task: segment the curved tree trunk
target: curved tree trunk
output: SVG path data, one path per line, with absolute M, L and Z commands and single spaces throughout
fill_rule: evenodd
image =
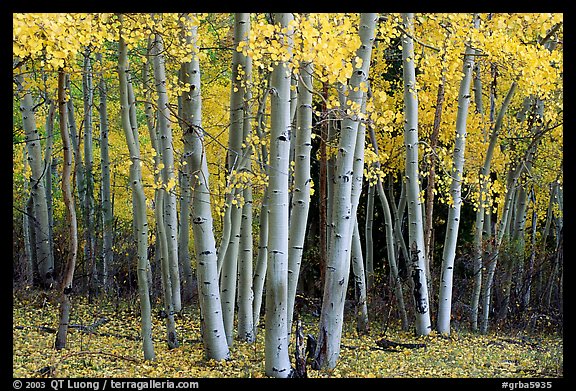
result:
M 157 94 L 158 118 L 158 131 L 160 135 L 160 145 L 162 152 L 162 158 L 164 166 L 162 173 L 163 182 L 166 190 L 164 200 L 164 220 L 166 228 L 166 237 L 168 249 L 168 262 L 170 266 L 170 280 L 172 295 L 172 301 L 175 312 L 179 312 L 181 308 L 180 278 L 178 260 L 177 226 L 178 224 L 176 206 L 176 180 L 174 170 L 174 153 L 172 139 L 172 134 L 170 122 L 171 118 L 166 87 L 166 80 L 165 59 L 163 54 L 164 48 L 163 38 L 157 32 L 152 46 L 151 54 L 154 58 L 154 76 Z
M 61 290 L 62 292 L 60 304 L 60 315 L 59 326 L 55 341 L 55 348 L 59 350 L 66 347 L 67 335 L 71 309 L 71 299 L 73 279 L 77 256 L 78 244 L 77 221 L 73 195 L 72 193 L 70 181 L 72 162 L 72 153 L 70 149 L 70 138 L 66 124 L 66 104 L 65 81 L 65 74 L 62 68 L 59 72 L 58 85 L 59 116 L 64 158 L 63 161 L 62 184 L 62 189 L 66 211 L 67 222 L 69 229 L 69 241 L 68 256 L 64 271 Z
M 136 144 L 130 123 L 127 82 L 128 65 L 126 44 L 121 31 L 120 36 L 118 54 L 118 70 L 120 89 L 120 97 L 122 126 L 129 150 L 131 162 L 130 171 L 130 180 L 132 191 L 135 195 L 134 213 L 137 217 L 136 236 L 138 260 L 137 269 L 138 289 L 140 302 L 141 322 L 141 335 L 143 342 L 144 359 L 153 361 L 155 357 L 152 336 L 151 308 L 147 275 L 148 261 L 148 227 L 146 217 L 146 201 L 141 179 L 140 166 L 140 151 Z

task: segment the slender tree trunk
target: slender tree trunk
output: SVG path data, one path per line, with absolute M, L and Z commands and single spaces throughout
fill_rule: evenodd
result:
M 213 230 L 213 221 L 211 209 L 208 166 L 203 144 L 204 134 L 202 127 L 201 75 L 198 57 L 195 52 L 188 69 L 188 76 L 191 87 L 189 96 L 191 108 L 190 116 L 191 120 L 184 134 L 184 141 L 190 144 L 190 154 L 186 157 L 192 173 L 192 202 L 191 217 L 197 266 L 197 275 L 201 316 L 201 327 L 205 353 L 207 359 L 224 360 L 229 357 L 229 350 L 224 329 L 218 279 L 216 245 Z M 191 35 L 194 49 L 197 50 L 197 26 L 192 26 Z
M 408 330 L 409 324 L 404 299 L 402 284 L 399 274 L 397 258 L 395 252 L 394 245 L 395 247 L 394 232 L 398 228 L 394 228 L 392 216 L 390 209 L 389 203 L 383 188 L 382 181 L 378 180 L 375 187 L 378 192 L 379 198 L 381 202 L 384 214 L 384 220 L 386 235 L 386 242 L 388 261 L 390 269 L 392 283 L 395 296 L 396 296 L 397 306 L 403 330 Z M 369 127 L 369 132 L 372 145 L 376 154 L 378 154 L 378 146 L 375 133 L 373 127 Z M 381 168 L 378 161 L 376 164 L 377 169 Z M 396 213 L 397 217 L 400 213 Z
M 22 216 L 24 251 L 26 262 L 26 268 L 24 284 L 28 287 L 34 286 L 34 276 L 35 268 L 34 264 L 35 260 L 35 253 L 34 248 L 35 238 L 33 235 L 35 230 L 33 222 L 34 218 L 32 193 L 30 193 L 27 199 Z M 27 172 L 28 162 L 26 149 L 23 149 L 23 172 Z M 24 193 L 28 193 L 28 181 L 25 180 L 23 186 Z
M 404 83 L 405 126 L 406 166 L 407 200 L 409 224 L 409 243 L 411 276 L 414 283 L 413 297 L 416 311 L 416 335 L 429 335 L 431 328 L 425 261 L 422 213 L 420 195 L 418 160 L 418 103 L 416 85 L 413 42 L 412 35 L 414 31 L 413 14 L 402 14 L 404 29 L 407 32 L 402 35 L 403 75 Z
M 172 301 L 175 312 L 180 312 L 181 308 L 181 301 L 180 278 L 178 259 L 177 225 L 178 225 L 176 206 L 176 181 L 174 169 L 174 153 L 172 140 L 171 121 L 168 98 L 166 87 L 166 80 L 165 59 L 163 54 L 164 48 L 163 38 L 160 34 L 156 33 L 151 53 L 154 58 L 154 76 L 157 94 L 158 118 L 158 131 L 160 135 L 160 144 L 162 152 L 162 158 L 164 166 L 162 175 L 165 191 L 164 210 L 163 210 L 166 229 L 166 236 L 168 248 L 168 259 L 170 267 L 170 280 L 172 295 Z
M 179 98 L 181 113 L 179 122 L 181 127 L 184 150 L 181 160 L 180 195 L 180 208 L 178 234 L 178 248 L 179 264 L 182 269 L 183 278 L 182 281 L 182 302 L 186 304 L 190 304 L 192 300 L 194 291 L 195 281 L 192 268 L 189 248 L 190 224 L 191 187 L 190 186 L 192 173 L 188 158 L 192 152 L 190 143 L 184 139 L 184 135 L 187 130 L 187 124 L 193 120 L 190 94 L 195 91 L 183 91 Z M 191 62 L 181 64 L 180 77 L 182 83 L 192 85 L 190 81 L 192 71 Z M 193 45 L 193 38 L 186 27 L 182 24 L 181 31 L 181 35 L 189 45 Z M 185 15 L 184 18 L 188 19 L 190 15 Z
M 226 197 L 226 213 L 230 213 L 229 222 L 229 242 L 224 253 L 218 255 L 222 258 L 221 290 L 222 308 L 224 323 L 228 345 L 232 348 L 234 337 L 234 320 L 237 278 L 238 274 L 238 261 L 240 241 L 240 232 L 242 220 L 242 206 L 238 199 L 242 191 L 234 185 L 242 168 L 243 160 L 243 150 L 242 152 L 245 97 L 245 91 L 247 86 L 246 69 L 247 56 L 235 49 L 232 56 L 232 80 L 230 100 L 230 122 L 227 166 L 229 171 L 229 180 L 233 184 L 230 192 Z M 236 13 L 234 28 L 234 49 L 238 46 L 241 41 L 247 40 L 250 28 L 250 13 Z
M 490 170 L 491 162 L 505 114 L 516 89 L 516 83 L 513 82 L 503 102 L 494 126 L 485 158 L 483 166 L 480 171 L 480 186 L 479 205 L 476 213 L 475 234 L 475 248 L 474 253 L 476 266 L 483 261 L 478 259 L 479 255 L 481 258 L 482 230 L 481 225 L 483 221 L 486 207 L 486 196 Z M 487 333 L 488 319 L 490 308 L 491 286 L 493 282 L 494 275 L 497 262 L 497 249 L 499 244 L 495 243 L 495 253 L 491 256 L 487 267 L 486 280 L 482 293 L 483 299 L 483 316 L 480 328 L 481 333 Z M 474 292 L 472 303 L 471 323 L 473 328 L 477 322 L 478 310 L 474 310 L 479 306 L 474 301 L 478 294 Z M 482 288 L 475 286 L 474 291 Z M 504 214 L 502 220 L 504 222 Z
M 295 149 L 294 188 L 292 196 L 289 233 L 288 268 L 288 332 L 291 333 L 295 298 L 305 240 L 310 202 L 311 175 L 310 170 L 312 144 L 311 140 L 312 124 L 312 85 L 313 63 L 300 63 L 301 86 L 298 91 L 298 97 L 297 120 L 295 136 Z
M 257 334 L 264 288 L 265 277 L 267 273 L 268 251 L 268 187 L 267 186 L 262 197 L 262 205 L 260 210 L 259 223 L 258 253 L 254 272 L 253 281 L 254 300 L 253 303 L 253 318 L 254 336 L 258 335 Z M 256 131 L 260 141 L 264 137 L 263 133 L 264 123 L 264 112 L 269 89 L 269 76 L 266 87 L 259 103 L 257 118 L 257 124 Z M 260 163 L 262 171 L 265 171 L 268 164 L 268 152 L 265 145 L 261 145 L 260 154 Z
M 353 231 L 354 214 L 357 207 L 352 201 L 352 192 L 354 152 L 360 119 L 360 114 L 354 114 L 344 119 L 342 127 L 336 160 L 335 181 L 333 201 L 330 241 L 328 252 L 328 260 L 320 320 L 319 331 L 314 359 L 315 368 L 335 368 L 339 356 L 345 298 L 349 273 L 350 251 L 350 238 Z M 348 91 L 348 99 L 360 108 L 364 94 L 362 89 L 367 87 L 368 75 L 374 38 L 376 22 L 378 18 L 375 13 L 362 13 L 360 17 L 359 32 L 361 43 L 356 55 L 362 59 L 360 67 L 355 67 L 350 82 L 350 87 Z
M 57 159 L 53 157 L 53 138 L 54 119 L 56 110 L 56 106 L 53 100 L 49 99 L 48 104 L 49 106 L 45 124 L 46 138 L 44 161 L 46 201 L 48 216 L 48 239 L 50 247 L 51 257 L 50 263 L 54 264 L 54 252 L 53 245 L 54 247 L 53 234 L 54 223 L 53 208 L 52 186 L 53 172 L 53 166 L 57 165 Z
M 250 343 L 255 342 L 253 308 L 254 294 L 252 285 L 253 279 L 253 246 L 254 248 L 252 227 L 253 221 L 253 207 L 252 183 L 249 179 L 243 190 L 244 204 L 242 208 L 240 239 L 240 250 L 238 260 L 238 336 L 240 340 Z M 242 169 L 244 173 L 252 173 L 252 148 L 249 142 L 249 138 L 252 134 L 251 101 L 252 103 L 252 59 L 247 56 L 244 70 L 246 83 L 243 110 L 243 144 L 245 144 L 243 155 L 244 156 Z
M 99 140 L 100 144 L 101 174 L 101 198 L 102 238 L 102 286 L 106 292 L 108 288 L 108 268 L 112 265 L 113 259 L 113 222 L 114 218 L 113 211 L 113 206 L 111 200 L 110 165 L 108 135 L 107 92 L 107 87 L 104 77 L 100 75 L 99 85 L 100 103 L 99 107 L 100 123 L 100 136 Z M 101 54 L 97 54 L 97 58 L 101 62 Z
M 268 263 L 266 280 L 265 347 L 265 371 L 267 376 L 282 378 L 288 377 L 292 371 L 288 354 L 288 332 L 287 305 L 288 293 L 287 289 L 288 281 L 288 235 L 285 228 L 289 226 L 289 200 L 288 187 L 290 136 L 290 87 L 291 73 L 285 61 L 279 61 L 272 72 L 271 79 L 271 111 L 269 183 L 268 236 Z M 274 18 L 280 25 L 282 29 L 292 30 L 289 24 L 293 19 L 293 15 L 289 13 L 274 14 Z M 291 46 L 290 30 L 280 44 L 287 47 Z
M 95 238 L 93 230 L 95 226 L 94 203 L 94 181 L 92 169 L 93 165 L 93 117 L 92 113 L 93 105 L 93 79 L 90 52 L 87 50 L 84 56 L 83 91 L 84 117 L 84 152 L 85 188 L 83 203 L 85 212 L 84 219 L 85 228 L 84 235 L 85 242 L 84 247 L 85 261 L 88 270 L 90 270 L 88 278 L 88 287 L 91 293 L 97 281 L 95 251 Z
M 320 155 L 319 174 L 319 249 L 320 257 L 319 261 L 320 267 L 320 286 L 324 287 L 325 279 L 327 260 L 327 251 L 328 247 L 327 238 L 327 231 L 328 227 L 327 216 L 327 151 L 326 147 L 328 135 L 328 114 L 326 104 L 328 97 L 328 87 L 326 82 L 323 82 L 323 89 L 322 117 L 325 121 L 320 128 L 320 142 L 319 151 Z
M 43 176 L 49 174 L 51 168 L 42 166 L 42 148 L 40 142 L 40 134 L 36 126 L 36 121 L 34 115 L 34 103 L 32 100 L 32 96 L 29 91 L 24 91 L 22 85 L 23 81 L 21 76 L 17 78 L 19 92 L 24 94 L 20 102 L 20 111 L 22 114 L 22 125 L 26 134 L 26 148 L 28 152 L 28 161 L 31 170 L 30 183 L 30 191 L 33 205 L 34 217 L 34 240 L 33 245 L 35 249 L 36 256 L 35 263 L 37 265 L 42 285 L 47 288 L 51 288 L 54 283 L 54 258 L 52 252 L 52 246 L 48 237 L 49 227 L 48 206 L 46 202 L 46 195 L 45 180 Z
M 71 188 L 70 181 L 72 162 L 72 154 L 70 148 L 70 137 L 67 130 L 66 121 L 66 104 L 65 81 L 65 72 L 60 68 L 58 80 L 58 90 L 59 112 L 60 128 L 64 154 L 62 178 L 62 189 L 66 211 L 67 222 L 69 229 L 69 240 L 68 257 L 64 271 L 61 289 L 59 326 L 55 341 L 55 348 L 59 350 L 66 347 L 67 335 L 71 309 L 71 295 L 73 291 L 73 280 L 78 248 L 78 238 L 76 214 L 74 200 Z
M 368 292 L 371 292 L 374 286 L 374 260 L 373 229 L 374 213 L 375 185 L 369 185 L 367 197 L 365 229 L 365 250 L 366 254 L 365 258 L 366 284 L 366 288 Z
M 144 360 L 154 360 L 155 356 L 152 338 L 151 308 L 147 274 L 148 260 L 147 256 L 148 248 L 148 226 L 146 218 L 146 201 L 141 179 L 140 166 L 140 152 L 136 145 L 130 122 L 127 80 L 127 75 L 129 71 L 126 44 L 122 36 L 122 29 L 120 33 L 118 56 L 118 68 L 122 126 L 129 150 L 131 162 L 130 171 L 130 180 L 132 191 L 135 195 L 134 213 L 138 223 L 136 229 L 135 237 L 137 244 L 138 261 L 137 266 L 137 275 L 141 317 L 141 337 L 143 341 Z
M 460 218 L 460 211 L 462 202 L 461 191 L 464 167 L 468 109 L 471 97 L 470 92 L 475 50 L 467 45 L 464 56 L 463 75 L 458 96 L 458 109 L 456 121 L 456 136 L 453 154 L 452 181 L 450 190 L 452 203 L 449 207 L 443 254 L 437 325 L 438 332 L 445 334 L 450 334 L 450 324 L 452 300 L 453 274 L 455 256 Z M 481 277 L 481 269 L 476 271 Z
M 369 321 L 367 305 L 366 284 L 364 269 L 364 265 L 361 246 L 361 242 L 359 234 L 358 224 L 356 220 L 352 239 L 351 254 L 352 269 L 354 276 L 355 298 L 356 331 L 357 330 L 359 334 L 367 334 L 369 331 Z

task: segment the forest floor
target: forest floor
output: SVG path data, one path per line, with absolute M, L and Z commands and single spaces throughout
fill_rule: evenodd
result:
M 13 377 L 29 378 L 46 376 L 100 378 L 104 377 L 153 378 L 203 378 L 214 377 L 237 378 L 264 377 L 264 329 L 260 328 L 254 345 L 236 341 L 231 349 L 231 360 L 224 362 L 204 359 L 199 326 L 199 313 L 196 305 L 184 309 L 176 319 L 180 348 L 170 350 L 164 341 L 165 323 L 155 310 L 153 332 L 156 361 L 144 362 L 139 339 L 139 319 L 137 302 L 107 303 L 98 299 L 91 305 L 83 298 L 74 297 L 67 347 L 59 352 L 52 348 L 58 324 L 58 305 L 52 291 L 49 296 L 45 293 L 14 294 L 13 303 Z M 346 322 L 343 333 L 341 353 L 337 367 L 330 371 L 307 370 L 308 376 L 315 378 L 340 377 L 347 378 L 368 377 L 401 378 L 563 378 L 563 339 L 561 333 L 547 332 L 537 334 L 493 332 L 486 335 L 475 334 L 468 331 L 455 331 L 447 338 L 433 332 L 427 337 L 417 337 L 411 332 L 402 331 L 395 325 L 390 325 L 385 331 L 372 319 L 370 335 L 358 335 L 352 322 Z M 310 316 L 303 319 L 304 334 L 316 335 L 318 319 Z M 383 339 L 402 344 L 425 344 L 418 348 L 395 347 L 387 350 L 376 343 Z M 291 358 L 294 363 L 292 342 Z

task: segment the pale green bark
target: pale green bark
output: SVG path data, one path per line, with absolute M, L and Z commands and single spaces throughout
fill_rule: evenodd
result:
M 85 227 L 84 232 L 84 254 L 88 273 L 89 271 L 88 284 L 90 289 L 94 288 L 97 278 L 94 229 L 95 225 L 94 202 L 93 154 L 93 83 L 92 66 L 90 56 L 88 49 L 84 54 L 83 93 L 84 116 L 83 129 L 83 135 L 85 187 L 83 202 L 85 211 L 84 220 Z
M 467 132 L 467 122 L 468 110 L 471 97 L 470 92 L 475 50 L 467 45 L 464 56 L 463 75 L 458 96 L 458 108 L 456 120 L 456 135 L 453 153 L 453 165 L 451 173 L 451 179 L 450 194 L 452 202 L 449 206 L 445 239 L 443 250 L 437 321 L 437 329 L 439 333 L 450 334 L 450 324 L 452 301 L 453 273 L 460 220 L 460 211 L 462 203 L 461 191 L 465 156 L 465 147 Z M 476 272 L 481 276 L 481 269 Z
M 242 220 L 242 207 L 237 199 L 242 191 L 234 186 L 226 197 L 226 213 L 230 214 L 229 220 L 226 219 L 225 223 L 229 221 L 230 231 L 228 238 L 229 242 L 224 253 L 218 254 L 222 259 L 221 282 L 221 290 L 222 308 L 227 339 L 229 347 L 233 346 L 234 332 L 234 320 L 239 249 L 240 243 L 240 232 Z M 242 149 L 244 116 L 245 94 L 247 80 L 246 68 L 247 56 L 235 49 L 232 55 L 232 77 L 230 101 L 230 122 L 227 164 L 231 183 L 235 182 L 234 177 L 241 171 L 243 164 L 243 153 Z M 250 26 L 250 13 L 236 13 L 234 28 L 234 47 L 236 48 L 241 41 L 245 41 L 248 37 Z
M 253 207 L 252 184 L 250 180 L 243 190 L 244 204 L 242 210 L 242 216 L 240 236 L 238 264 L 238 336 L 240 340 L 250 343 L 255 342 L 253 310 L 253 304 L 254 296 L 252 284 L 253 276 L 253 234 L 252 230 L 253 216 Z M 251 111 L 252 91 L 251 87 L 252 81 L 252 60 L 249 56 L 246 60 L 244 71 L 246 83 L 244 100 L 243 121 L 243 143 L 248 145 L 244 148 L 243 157 L 244 155 L 242 171 L 252 173 L 252 148 L 247 141 L 248 136 L 252 135 L 252 124 Z
M 413 14 L 405 12 L 402 16 L 404 29 L 407 33 L 402 34 L 402 48 L 404 91 L 404 113 L 405 117 L 404 136 L 406 151 L 406 168 L 407 198 L 409 229 L 409 245 L 410 257 L 409 261 L 412 279 L 414 283 L 413 296 L 416 313 L 416 335 L 428 335 L 431 329 L 425 260 L 422 211 L 420 197 L 418 158 L 418 103 L 415 70 L 413 41 L 412 37 L 414 33 Z
M 171 117 L 166 86 L 166 75 L 163 38 L 160 34 L 156 33 L 154 42 L 151 49 L 151 54 L 154 58 L 154 76 L 157 94 L 158 124 L 158 130 L 160 137 L 160 146 L 162 153 L 162 160 L 164 165 L 162 176 L 166 191 L 164 197 L 164 220 L 166 228 L 166 237 L 168 249 L 168 259 L 170 267 L 170 280 L 172 295 L 172 302 L 174 307 L 174 311 L 179 312 L 181 309 L 181 298 L 178 256 L 177 228 L 178 224 L 176 206 L 176 181 L 174 169 L 174 152 L 173 148 L 171 124 Z
M 102 229 L 102 285 L 106 291 L 108 284 L 108 269 L 113 261 L 113 207 L 111 199 L 110 165 L 108 135 L 107 92 L 107 87 L 104 77 L 100 74 L 99 87 L 100 101 L 99 105 L 100 127 L 100 133 L 99 140 L 100 144 L 101 174 L 101 207 Z M 97 54 L 97 58 L 101 61 L 101 54 Z
M 46 196 L 45 180 L 43 176 L 50 173 L 50 168 L 43 165 L 42 153 L 39 132 L 36 126 L 34 108 L 34 103 L 30 92 L 24 90 L 22 76 L 17 77 L 19 93 L 23 94 L 20 103 L 20 110 L 22 114 L 22 122 L 25 133 L 26 147 L 28 154 L 28 162 L 31 169 L 30 184 L 30 188 L 34 214 L 34 235 L 35 239 L 33 245 L 35 249 L 36 258 L 34 262 L 37 265 L 40 276 L 40 280 L 45 287 L 50 288 L 54 283 L 54 262 L 52 252 L 52 247 L 49 241 L 49 219 Z
M 343 119 L 336 161 L 336 168 L 334 178 L 333 210 L 327 214 L 332 216 L 324 290 L 316 350 L 314 356 L 314 365 L 318 368 L 335 368 L 339 356 L 342 332 L 344 307 L 350 261 L 350 239 L 352 235 L 355 209 L 357 205 L 352 204 L 352 192 L 354 152 L 360 119 L 359 114 L 354 114 Z M 361 67 L 355 67 L 349 82 L 348 99 L 360 107 L 365 93 L 361 89 L 367 87 L 368 75 L 375 32 L 375 26 L 378 18 L 376 13 L 362 13 L 360 17 L 359 32 L 361 44 L 355 55 L 362 59 Z
M 366 284 L 367 291 L 371 291 L 374 284 L 374 261 L 373 230 L 374 211 L 375 189 L 376 189 L 374 185 L 369 185 L 367 197 L 365 231 L 365 250 L 366 254 L 365 258 Z
M 361 243 L 358 226 L 358 222 L 356 220 L 354 227 L 351 249 L 351 261 L 354 278 L 355 296 L 355 304 L 356 330 L 361 334 L 367 334 L 369 331 L 369 321 L 367 305 L 366 284 L 364 269 L 364 265 L 361 246 Z
M 118 60 L 119 64 L 118 68 L 122 126 L 129 150 L 131 162 L 130 171 L 130 180 L 132 191 L 135 195 L 134 215 L 138 215 L 138 223 L 136 229 L 135 237 L 137 244 L 138 263 L 137 268 L 138 289 L 140 302 L 141 322 L 141 337 L 143 341 L 143 345 L 144 359 L 153 361 L 155 357 L 152 338 L 151 306 L 150 301 L 147 274 L 148 261 L 147 257 L 148 245 L 148 227 L 146 219 L 146 202 L 140 172 L 140 152 L 136 145 L 130 123 L 127 84 L 127 74 L 129 71 L 128 65 L 126 44 L 121 33 L 120 36 L 118 54 Z
M 183 91 L 179 97 L 179 108 L 181 112 L 179 116 L 179 123 L 182 131 L 183 149 L 183 154 L 181 159 L 180 178 L 180 206 L 178 236 L 178 248 L 179 264 L 182 269 L 182 299 L 183 303 L 191 303 L 193 295 L 193 290 L 195 283 L 191 262 L 189 247 L 190 227 L 191 179 L 191 169 L 188 163 L 188 157 L 192 152 L 190 143 L 185 140 L 184 134 L 186 133 L 188 124 L 193 120 L 192 114 L 193 108 L 191 104 L 192 100 L 190 94 L 194 91 Z M 190 62 L 181 64 L 179 77 L 182 83 L 188 83 L 192 85 L 190 79 L 192 75 L 192 64 Z M 193 38 L 185 26 L 181 26 L 181 34 L 188 44 L 193 44 Z M 184 17 L 188 19 L 189 15 Z
M 489 145 L 486 154 L 483 166 L 480 171 L 480 189 L 479 204 L 476 216 L 474 245 L 475 245 L 474 255 L 476 264 L 481 263 L 481 253 L 482 227 L 486 206 L 485 207 L 487 189 L 490 171 L 491 162 L 502 125 L 505 113 L 515 92 L 517 85 L 513 82 L 503 102 L 494 126 Z M 480 330 L 483 334 L 487 332 L 490 306 L 491 291 L 497 260 L 497 249 L 500 243 L 496 243 L 494 254 L 489 261 L 487 268 L 486 281 L 484 285 L 482 294 L 483 298 L 483 315 Z M 478 310 L 473 300 L 472 306 L 471 321 L 474 330 L 474 324 L 477 324 Z M 503 214 L 502 223 L 507 223 L 507 215 Z M 475 286 L 474 291 L 481 288 Z M 476 292 L 473 297 L 478 297 Z
M 391 215 L 389 203 L 383 188 L 382 181 L 378 180 L 375 186 L 381 202 L 384 214 L 387 254 L 393 288 L 396 298 L 398 310 L 403 330 L 407 330 L 409 326 L 401 280 L 399 275 L 397 258 L 395 251 L 395 244 L 394 231 L 396 231 L 400 237 L 400 226 L 394 228 L 393 220 Z M 369 132 L 372 145 L 376 154 L 378 154 L 378 146 L 375 133 L 373 127 L 369 127 Z M 378 170 L 380 167 L 380 163 L 376 161 L 375 165 Z M 396 211 L 397 219 L 401 220 L 398 211 Z M 401 196 L 401 200 L 405 198 Z M 405 208 L 405 202 L 403 208 Z

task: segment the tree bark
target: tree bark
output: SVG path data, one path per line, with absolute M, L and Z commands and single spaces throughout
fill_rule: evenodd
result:
M 342 127 L 336 160 L 335 181 L 331 215 L 332 216 L 326 273 L 318 337 L 314 360 L 314 367 L 319 368 L 335 368 L 339 356 L 343 319 L 343 315 L 350 261 L 350 238 L 353 231 L 354 212 L 357 205 L 353 205 L 351 196 L 353 177 L 354 152 L 360 119 L 360 114 L 356 113 L 344 119 Z M 378 18 L 375 13 L 361 13 L 359 31 L 361 44 L 355 55 L 363 60 L 361 66 L 355 66 L 350 82 L 350 87 L 348 93 L 348 99 L 356 105 L 355 113 L 360 108 L 364 93 L 363 88 L 367 88 L 368 75 L 375 32 L 375 26 Z
M 405 126 L 404 136 L 406 151 L 406 168 L 407 200 L 409 224 L 409 243 L 411 277 L 414 283 L 413 296 L 416 312 L 416 335 L 429 335 L 431 328 L 424 248 L 423 226 L 419 179 L 418 158 L 418 103 L 416 85 L 413 42 L 412 36 L 414 32 L 413 14 L 405 14 L 401 14 L 405 32 L 402 36 L 403 76 L 404 84 Z
M 467 123 L 468 110 L 471 97 L 470 90 L 474 60 L 475 50 L 467 45 L 464 56 L 463 75 L 458 96 L 458 108 L 456 122 L 456 136 L 453 153 L 453 165 L 451 173 L 452 178 L 450 193 L 452 202 L 449 206 L 442 262 L 442 271 L 440 283 L 439 302 L 437 324 L 438 332 L 442 334 L 450 334 L 450 324 L 452 301 L 453 273 L 460 220 L 460 211 L 462 202 L 461 189 L 464 170 L 465 150 L 467 131 Z M 481 277 L 481 268 L 477 273 Z
M 202 127 L 202 110 L 200 72 L 199 61 L 195 52 L 190 64 L 189 73 L 191 87 L 190 91 L 191 121 L 184 135 L 185 142 L 190 143 L 190 153 L 187 157 L 192 173 L 192 200 L 191 217 L 197 263 L 197 275 L 201 316 L 201 327 L 205 353 L 207 359 L 224 360 L 229 358 L 229 350 L 224 329 L 218 279 L 216 245 L 213 230 L 213 221 L 211 209 L 208 166 L 203 144 L 204 134 Z M 192 26 L 191 30 L 194 47 L 197 51 L 197 26 Z
M 35 224 L 34 235 L 35 239 L 32 245 L 34 246 L 36 256 L 35 263 L 38 268 L 42 285 L 47 288 L 51 288 L 54 283 L 54 260 L 52 250 L 52 245 L 49 241 L 49 218 L 46 197 L 45 180 L 42 176 L 50 174 L 50 167 L 43 167 L 42 155 L 39 130 L 36 127 L 33 99 L 30 92 L 24 90 L 23 81 L 22 76 L 16 78 L 19 91 L 24 94 L 20 103 L 20 110 L 22 114 L 23 125 L 26 137 L 26 147 L 28 154 L 28 162 L 31 168 L 30 185 L 33 207 Z
M 59 70 L 58 85 L 59 115 L 61 136 L 63 145 L 63 156 L 62 189 L 66 211 L 67 222 L 69 229 L 69 241 L 68 256 L 65 267 L 61 286 L 60 313 L 59 326 L 55 341 L 55 348 L 59 350 L 66 347 L 67 337 L 71 308 L 71 296 L 73 289 L 73 280 L 78 248 L 78 244 L 77 221 L 74 200 L 70 184 L 70 180 L 72 161 L 72 154 L 70 148 L 70 137 L 67 130 L 66 121 L 66 104 L 65 81 L 65 72 L 61 69 Z
M 136 227 L 135 237 L 137 244 L 138 261 L 137 266 L 137 275 L 141 317 L 141 335 L 143 342 L 144 360 L 154 360 L 155 356 L 152 338 L 151 308 L 147 275 L 148 260 L 147 256 L 148 250 L 148 226 L 146 218 L 146 201 L 141 179 L 140 166 L 140 151 L 135 141 L 130 122 L 127 82 L 127 75 L 129 71 L 126 44 L 122 36 L 122 29 L 120 33 L 118 56 L 118 69 L 120 93 L 121 114 L 122 126 L 129 150 L 131 162 L 130 171 L 130 180 L 132 191 L 135 195 L 134 213 L 138 223 Z

